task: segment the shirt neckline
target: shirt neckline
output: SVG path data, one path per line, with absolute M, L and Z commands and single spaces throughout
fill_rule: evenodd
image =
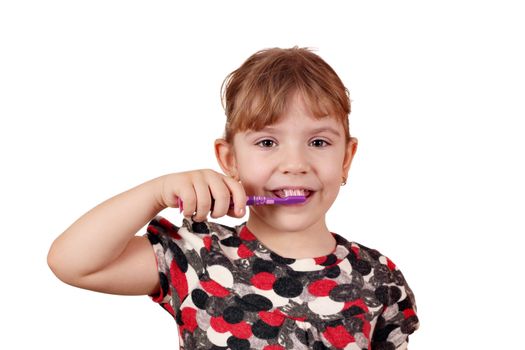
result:
M 244 246 L 255 255 L 265 260 L 270 260 L 280 264 L 284 264 L 294 271 L 318 271 L 334 267 L 344 260 L 349 253 L 349 251 L 346 247 L 347 240 L 343 237 L 334 232 L 330 232 L 335 239 L 336 244 L 331 253 L 315 257 L 293 258 L 283 257 L 265 245 L 251 232 L 247 226 L 247 221 L 241 224 L 236 226 L 236 235 Z

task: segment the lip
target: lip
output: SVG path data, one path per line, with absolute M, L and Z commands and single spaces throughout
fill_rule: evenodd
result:
M 311 192 L 315 192 L 315 190 L 310 187 L 306 186 L 281 186 L 270 190 L 271 192 L 279 190 L 287 189 L 294 190 L 299 189 L 303 189 L 307 190 Z
M 294 207 L 303 206 L 307 204 L 311 201 L 311 198 L 315 195 L 317 191 L 310 190 L 310 192 L 305 201 L 301 203 L 292 204 L 288 204 L 280 206 L 281 207 Z M 273 192 L 269 192 L 271 193 L 271 196 L 275 197 L 275 195 Z M 305 187 L 296 187 L 299 189 Z M 285 188 L 287 188 L 286 186 Z

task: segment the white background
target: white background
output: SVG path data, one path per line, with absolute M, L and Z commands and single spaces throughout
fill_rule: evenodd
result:
M 219 170 L 212 149 L 214 139 L 221 136 L 225 119 L 218 94 L 223 78 L 257 50 L 269 47 L 312 46 L 338 73 L 352 93 L 351 133 L 360 141 L 347 184 L 326 217 L 330 230 L 385 253 L 400 267 L 416 295 L 421 327 L 411 338 L 411 350 L 513 348 L 522 342 L 523 300 L 523 262 L 520 236 L 524 234 L 524 150 L 524 12 L 510 1 L 413 1 L 357 2 L 267 1 L 193 1 L 191 5 L 165 1 L 3 1 L 0 6 L 0 124 L 2 242 L 0 246 L 2 349 L 178 349 L 176 322 L 146 296 L 115 296 L 74 288 L 59 281 L 47 267 L 46 256 L 51 242 L 81 215 L 106 199 L 162 174 L 200 168 Z M 160 213 L 177 223 L 182 219 L 175 208 Z M 234 219 L 223 218 L 225 224 L 240 223 Z

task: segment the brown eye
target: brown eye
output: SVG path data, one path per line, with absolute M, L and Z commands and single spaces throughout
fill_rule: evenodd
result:
M 316 149 L 317 148 L 323 147 L 323 143 L 327 145 L 328 145 L 330 144 L 326 141 L 321 139 L 317 139 L 313 141 L 312 140 L 312 144 L 316 145 Z
M 264 148 L 271 148 L 274 143 L 274 141 L 269 139 L 264 139 L 266 140 L 262 140 L 256 143 L 256 145 L 260 145 Z

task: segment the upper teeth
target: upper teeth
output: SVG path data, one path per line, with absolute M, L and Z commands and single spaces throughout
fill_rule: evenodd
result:
M 282 190 L 277 190 L 277 194 L 281 197 L 298 196 L 306 196 L 309 192 L 308 190 L 302 189 L 280 189 Z

